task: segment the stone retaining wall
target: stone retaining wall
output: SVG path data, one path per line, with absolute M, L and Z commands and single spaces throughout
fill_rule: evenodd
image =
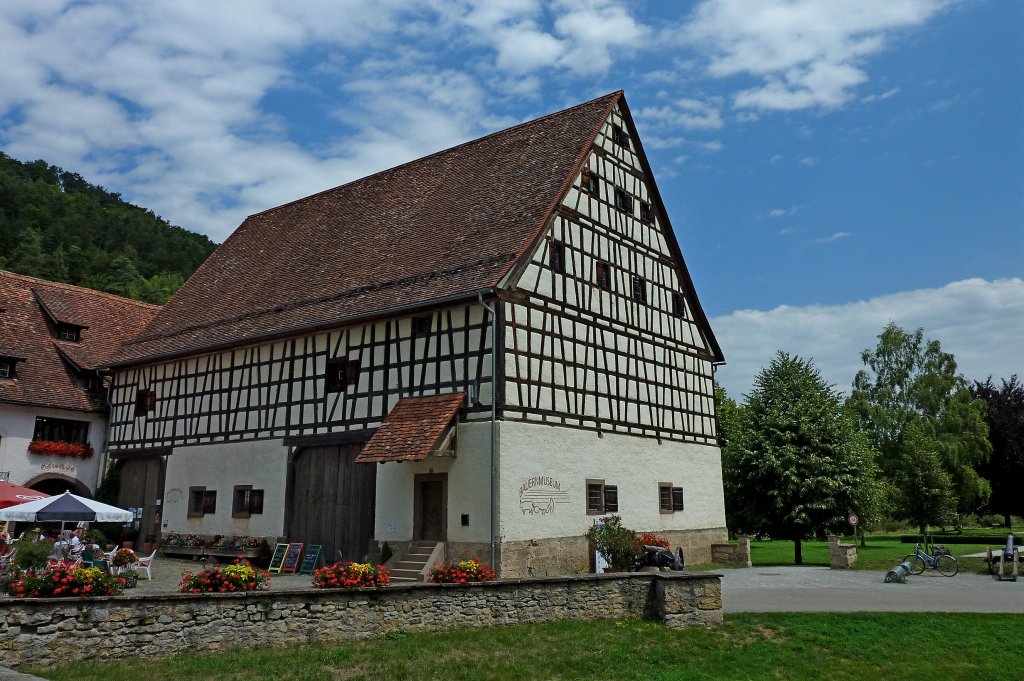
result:
M 596 620 L 647 617 L 675 628 L 696 626 L 711 627 L 722 624 L 720 575 L 709 573 L 638 573 L 510 580 L 480 585 L 405 585 L 362 591 L 315 590 L 237 594 L 126 596 L 92 599 L 39 599 L 5 600 L 0 607 L 0 664 L 15 666 L 22 664 L 45 665 L 83 659 L 149 658 L 177 653 L 257 646 L 283 646 L 317 641 L 338 642 L 380 636 L 390 631 L 429 631 L 455 627 L 472 627 L 574 620 Z

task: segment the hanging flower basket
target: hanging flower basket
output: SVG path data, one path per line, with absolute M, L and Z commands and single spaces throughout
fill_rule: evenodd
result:
M 28 446 L 29 453 L 44 455 L 61 456 L 73 458 L 87 459 L 92 457 L 95 453 L 92 447 L 88 444 L 58 441 L 34 440 Z

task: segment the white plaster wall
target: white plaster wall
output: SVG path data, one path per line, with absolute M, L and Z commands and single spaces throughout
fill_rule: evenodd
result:
M 100 453 L 106 448 L 105 434 L 106 420 L 105 415 L 65 410 L 32 407 L 5 404 L 0 407 L 0 471 L 10 471 L 10 483 L 21 484 L 40 476 L 64 476 L 78 479 L 94 492 L 98 482 Z M 88 441 L 97 453 L 92 458 L 85 460 L 74 458 L 32 454 L 27 451 L 33 435 L 37 416 L 89 422 Z
M 414 475 L 426 473 L 447 473 L 448 514 L 447 523 L 448 542 L 490 542 L 490 422 L 459 423 L 457 453 L 455 458 L 430 456 L 420 462 L 387 463 L 377 464 L 375 522 L 375 539 L 379 541 L 407 541 L 412 539 L 414 512 Z M 461 526 L 461 514 L 469 514 L 470 526 Z
M 164 532 L 172 531 L 186 533 L 259 536 L 281 536 L 283 532 L 288 448 L 279 440 L 265 440 L 253 442 L 212 444 L 189 447 L 176 447 L 168 458 L 164 492 Z M 233 488 L 237 485 L 248 485 L 265 491 L 263 513 L 247 518 L 232 518 Z M 197 518 L 188 518 L 188 492 L 190 486 L 205 486 L 207 490 L 217 490 L 216 513 Z
M 725 527 L 725 518 L 720 451 L 718 447 L 663 440 L 661 445 L 653 438 L 607 433 L 601 438 L 593 431 L 519 422 L 502 422 L 501 427 L 500 454 L 500 533 L 503 541 L 510 541 L 582 535 L 597 516 L 588 516 L 586 512 L 586 479 L 598 479 L 618 487 L 618 513 L 626 526 L 638 531 L 687 530 Z M 522 487 L 532 478 L 552 478 L 566 494 L 563 503 L 555 503 L 551 512 L 528 512 L 531 504 L 522 502 Z M 658 482 L 668 482 L 684 488 L 685 511 L 669 514 L 659 513 Z

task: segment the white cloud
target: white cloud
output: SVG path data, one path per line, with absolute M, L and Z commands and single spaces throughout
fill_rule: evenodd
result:
M 869 79 L 862 67 L 869 57 L 883 50 L 895 32 L 924 24 L 948 3 L 944 0 L 860 0 L 856 2 L 824 2 L 820 0 L 705 0 L 695 9 L 684 27 L 683 37 L 709 52 L 708 72 L 717 78 L 740 76 L 757 78 L 762 83 L 735 94 L 734 105 L 738 108 L 785 111 L 809 108 L 837 109 L 853 97 L 852 90 Z
M 868 103 L 885 100 L 893 96 L 899 92 L 899 88 L 893 88 L 891 89 L 879 94 L 873 94 L 862 97 L 861 102 Z
M 805 156 L 800 159 L 799 163 L 805 166 L 812 167 L 817 164 L 818 159 L 814 157 L 809 156 Z
M 792 215 L 797 211 L 797 207 L 793 206 L 786 208 L 776 208 L 772 209 L 768 212 L 769 217 L 777 218 Z
M 831 243 L 850 236 L 852 235 L 848 232 L 842 231 L 838 231 L 827 237 L 816 239 L 814 243 Z
M 640 108 L 636 114 L 637 118 L 657 129 L 662 129 L 668 127 L 675 128 L 712 130 L 723 128 L 723 122 L 719 106 L 714 103 L 691 98 L 677 98 L 661 106 Z
M 855 373 L 863 367 L 859 357 L 861 350 L 876 347 L 878 335 L 890 320 L 910 331 L 922 326 L 927 338 L 940 340 L 943 350 L 954 354 L 960 372 L 971 380 L 984 380 L 987 376 L 1002 377 L 1023 373 L 1020 338 L 1024 338 L 1024 280 L 1016 278 L 991 281 L 975 278 L 951 283 L 943 287 L 901 292 L 841 305 L 781 306 L 768 311 L 744 310 L 713 318 L 711 324 L 726 356 L 727 364 L 719 368 L 717 378 L 731 396 L 738 398 L 748 391 L 757 372 L 767 365 L 777 349 L 812 359 L 827 380 L 848 394 Z
M 760 120 L 760 116 L 756 113 L 751 111 L 742 111 L 736 114 L 736 121 L 740 123 L 751 123 L 756 122 Z

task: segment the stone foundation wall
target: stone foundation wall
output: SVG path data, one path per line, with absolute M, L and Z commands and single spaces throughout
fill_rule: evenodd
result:
M 712 544 L 711 549 L 712 561 L 719 564 L 734 565 L 742 567 L 752 567 L 750 548 L 750 538 L 742 535 L 735 544 L 728 543 L 724 544 Z
M 560 538 L 505 542 L 500 545 L 500 576 L 505 577 L 532 577 L 588 573 L 590 569 L 590 555 L 587 541 L 581 535 Z M 655 532 L 669 541 L 673 551 L 682 546 L 686 565 L 694 565 L 712 562 L 712 544 L 727 541 L 728 532 L 725 527 L 699 530 L 672 530 Z M 459 559 L 476 556 L 486 560 L 489 555 L 489 546 L 483 545 L 483 552 L 473 555 L 459 556 Z
M 648 617 L 671 627 L 718 626 L 722 623 L 720 575 L 708 573 L 636 573 L 501 581 L 479 585 L 406 585 L 354 592 L 313 590 L 269 593 L 142 596 L 89 599 L 30 599 L 5 601 L 0 608 L 0 664 L 15 666 L 22 664 L 47 665 L 74 660 L 156 657 L 183 652 L 222 650 L 236 647 L 283 646 L 319 641 L 338 642 L 380 636 L 390 631 L 429 631 L 457 627 L 473 627 L 575 620 L 594 620 Z

